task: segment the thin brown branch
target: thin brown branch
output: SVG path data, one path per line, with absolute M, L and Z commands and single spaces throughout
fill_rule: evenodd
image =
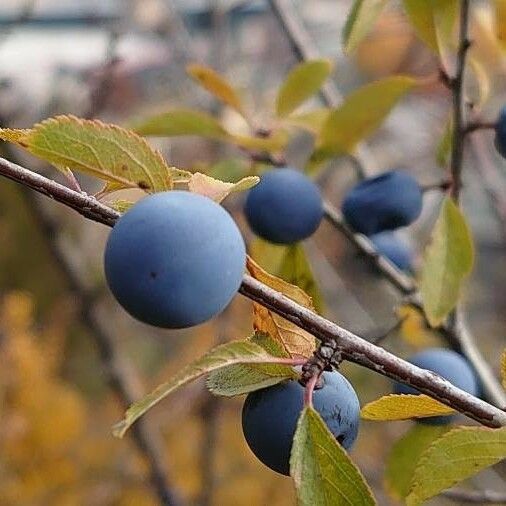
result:
M 336 324 L 318 315 L 246 274 L 239 290 L 242 294 L 309 332 L 323 342 L 334 341 L 338 343 L 344 358 L 400 382 L 405 383 L 447 405 L 488 427 L 496 427 L 506 426 L 506 413 L 492 405 L 461 390 L 442 378 L 428 371 L 417 367 L 399 358 L 385 350 L 355 335 Z M 59 185 L 55 186 L 53 182 L 24 168 L 0 158 L 0 173 L 47 196 L 52 196 L 52 190 L 56 191 L 59 201 L 75 209 L 84 202 L 82 214 L 102 223 L 111 226 L 118 217 L 118 213 L 101 204 L 97 213 L 97 203 L 94 199 Z
M 460 3 L 459 46 L 457 54 L 456 72 L 453 78 L 450 82 L 450 88 L 452 92 L 453 110 L 453 133 L 450 169 L 452 184 L 450 192 L 453 199 L 458 203 L 462 184 L 462 170 L 464 150 L 465 131 L 464 108 L 463 104 L 464 84 L 464 78 L 467 52 L 470 46 L 470 41 L 468 37 L 468 31 L 470 4 L 470 0 L 462 0 Z
M 487 122 L 476 121 L 472 122 L 469 122 L 465 128 L 463 133 L 468 134 L 474 132 L 478 130 L 492 130 L 496 128 L 496 123 L 494 122 Z
M 415 281 L 412 278 L 401 271 L 385 257 L 377 253 L 376 249 L 372 243 L 366 236 L 357 233 L 347 225 L 341 213 L 328 202 L 324 202 L 324 215 L 326 219 L 354 245 L 369 261 L 375 265 L 384 277 L 402 293 L 406 295 L 414 293 L 417 289 Z
M 458 489 L 451 489 L 441 493 L 445 497 L 460 504 L 466 503 L 467 504 L 478 504 L 482 505 L 487 504 L 506 504 L 506 492 L 497 492 L 488 490 L 478 491 L 474 491 Z

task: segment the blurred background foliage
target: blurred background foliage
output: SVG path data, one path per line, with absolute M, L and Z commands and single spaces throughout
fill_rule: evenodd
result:
M 104 287 L 101 258 L 107 230 L 54 203 L 37 202 L 54 226 L 45 228 L 32 199 L 20 188 L 2 179 L 0 195 L 0 506 L 95 505 L 139 506 L 160 504 L 147 479 L 147 465 L 130 440 L 113 439 L 109 427 L 121 417 L 122 407 L 107 385 L 107 375 L 83 315 L 83 301 L 53 249 L 56 241 L 88 296 L 84 302 L 135 368 L 132 380 L 142 394 L 219 341 L 246 337 L 251 331 L 250 303 L 238 297 L 219 320 L 187 331 L 167 332 L 146 327 L 132 320 L 114 303 Z M 184 73 L 189 62 L 203 62 L 224 73 L 242 93 L 257 125 L 269 128 L 276 89 L 296 59 L 265 1 L 150 0 L 3 0 L 0 6 L 0 126 L 25 127 L 57 113 L 90 114 L 121 125 L 173 107 L 196 107 L 212 111 L 230 130 L 240 132 L 245 126 L 237 113 L 222 109 Z M 444 175 L 434 155 L 448 117 L 449 95 L 437 79 L 439 69 L 434 55 L 419 40 L 397 2 L 391 2 L 352 57 L 342 52 L 341 33 L 352 2 L 348 0 L 295 0 L 294 8 L 318 43 L 321 53 L 335 62 L 334 78 L 344 94 L 377 77 L 403 73 L 421 78 L 424 85 L 395 109 L 369 143 L 377 166 L 383 170 L 403 166 L 424 183 L 439 181 Z M 213 401 L 199 382 L 183 390 L 148 414 L 153 432 L 159 432 L 163 461 L 176 491 L 192 505 L 293 505 L 292 482 L 263 468 L 246 447 L 240 427 L 241 399 Z M 401 317 L 406 317 L 400 329 L 389 335 L 383 344 L 404 356 L 418 348 L 439 342 L 413 311 L 396 307 L 396 293 L 324 222 L 315 237 L 304 245 L 325 301 L 325 315 L 367 338 L 379 337 Z M 466 169 L 464 202 L 477 243 L 478 261 L 465 299 L 470 322 L 494 368 L 498 367 L 498 348 L 503 345 L 506 316 L 504 253 L 504 232 L 493 213 L 478 173 Z M 505 99 L 505 57 L 491 2 L 477 1 L 472 22 L 473 56 L 482 68 L 476 88 L 487 93 L 483 114 L 492 118 Z M 252 168 L 239 149 L 199 138 L 153 140 L 170 163 L 228 180 L 237 180 Z M 412 426 L 408 423 L 378 424 L 364 422 L 353 456 L 382 504 L 397 504 L 383 487 L 385 464 L 391 445 Z M 364 403 L 390 391 L 387 379 L 347 363 L 343 368 Z M 346 159 L 338 159 L 326 175 L 324 192 L 337 205 L 356 175 Z M 437 212 L 440 195 L 429 193 L 421 220 L 405 234 L 421 254 Z M 292 140 L 288 150 L 288 161 L 301 168 L 312 147 L 310 137 L 302 133 Z M 489 163 L 499 166 L 504 185 L 504 165 L 493 152 L 491 137 L 484 134 L 482 144 Z M 237 195 L 227 200 L 227 206 L 246 232 L 240 209 L 243 196 Z M 87 192 L 99 191 L 96 182 L 82 177 L 81 184 Z M 483 472 L 476 480 L 494 485 L 494 476 Z M 14 155 L 35 168 L 33 160 L 16 151 Z M 467 164 L 472 167 L 477 155 L 469 151 Z M 440 497 L 433 504 L 447 504 Z

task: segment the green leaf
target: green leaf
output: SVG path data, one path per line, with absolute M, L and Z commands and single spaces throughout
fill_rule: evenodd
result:
M 286 246 L 278 245 L 270 243 L 258 238 L 253 241 L 250 247 L 252 257 L 258 264 L 271 274 L 278 277 L 291 284 L 299 287 L 311 297 L 315 308 L 321 314 L 324 309 L 324 303 L 322 295 L 311 268 L 306 252 L 301 244 L 297 244 Z
M 331 111 L 321 130 L 313 158 L 323 159 L 352 152 L 358 143 L 376 130 L 397 102 L 415 85 L 416 81 L 408 76 L 393 76 L 366 85 L 352 92 L 338 108 Z
M 417 34 L 426 45 L 435 52 L 444 57 L 451 39 L 452 34 L 458 14 L 459 4 L 459 0 L 403 0 L 405 11 Z
M 278 92 L 276 103 L 276 110 L 278 117 L 286 117 L 312 96 L 317 93 L 332 71 L 332 63 L 328 60 L 310 60 L 299 64 L 290 71 Z
M 187 109 L 178 109 L 159 114 L 154 116 L 134 125 L 134 129 L 139 135 L 158 136 L 198 136 L 211 138 L 221 140 L 228 140 L 229 134 L 219 122 L 215 118 L 208 114 L 203 112 Z
M 204 88 L 223 102 L 235 110 L 244 117 L 246 116 L 243 107 L 241 100 L 237 92 L 224 77 L 209 67 L 197 64 L 192 64 L 187 67 L 188 74 L 192 77 Z
M 295 379 L 299 376 L 295 372 L 290 366 L 279 364 L 241 364 L 231 366 L 211 372 L 208 377 L 206 383 L 207 387 L 213 394 L 217 395 L 230 397 L 245 394 L 263 388 L 274 385 L 286 380 Z M 250 339 L 250 341 L 260 346 L 271 356 L 283 358 L 289 358 L 289 356 L 279 342 L 271 338 L 268 334 L 256 333 Z
M 440 140 L 436 149 L 436 160 L 439 166 L 446 168 L 449 164 L 452 147 L 453 133 L 453 122 L 451 116 L 446 123 L 442 136 Z
M 434 227 L 430 244 L 426 249 L 421 277 L 420 290 L 425 312 L 429 322 L 433 326 L 438 326 L 455 307 L 458 301 L 462 282 L 472 269 L 474 260 L 474 249 L 471 233 L 464 216 L 451 198 L 447 197 L 443 202 L 440 214 Z
M 418 461 L 421 455 L 431 443 L 440 437 L 451 428 L 443 425 L 438 426 L 423 424 L 415 424 L 404 436 L 395 443 L 391 449 L 386 462 L 385 479 L 385 487 L 389 493 L 397 500 L 404 499 L 409 493 L 414 472 Z
M 453 409 L 425 395 L 390 394 L 382 397 L 364 406 L 361 411 L 361 417 L 368 420 L 381 421 L 405 420 L 415 418 L 422 418 L 440 415 L 446 415 L 454 413 Z
M 52 164 L 66 173 L 69 169 L 83 172 L 109 182 L 117 189 L 138 187 L 149 192 L 172 189 L 171 170 L 159 152 L 152 149 L 146 141 L 132 132 L 113 125 L 105 124 L 99 121 L 85 120 L 70 116 L 58 116 L 46 120 L 36 125 L 31 130 L 25 131 L 21 145 L 30 153 Z
M 376 503 L 369 487 L 361 473 L 351 460 L 346 452 L 339 444 L 317 412 L 312 408 L 306 407 L 302 412 L 298 422 L 291 451 L 290 470 L 296 487 L 298 502 L 301 506 L 338 506 L 343 505 L 364 506 L 375 505 Z
M 343 41 L 346 52 L 351 52 L 356 49 L 361 40 L 368 34 L 371 28 L 387 2 L 387 0 L 355 0 L 350 13 L 347 19 L 343 32 Z
M 328 117 L 331 111 L 329 108 L 321 108 L 308 112 L 289 116 L 285 119 L 286 123 L 303 129 L 315 135 L 319 133 Z
M 415 506 L 462 481 L 476 474 L 483 469 L 493 465 L 502 460 L 506 457 L 506 428 L 492 429 L 477 427 L 460 427 L 446 433 L 427 448 L 421 456 L 413 476 L 411 491 L 407 497 L 406 502 L 407 506 Z
M 189 191 L 206 196 L 219 203 L 231 193 L 247 190 L 256 185 L 261 179 L 257 176 L 248 176 L 235 183 L 231 183 L 222 181 L 198 172 L 193 174 L 192 174 L 188 184 Z
M 139 401 L 135 403 L 126 411 L 124 419 L 114 426 L 113 432 L 116 437 L 122 437 L 131 425 L 141 416 L 175 390 L 180 387 L 212 371 L 235 364 L 268 363 L 276 362 L 276 358 L 271 356 L 261 346 L 249 341 L 234 341 L 218 346 L 211 350 L 205 355 L 186 367 L 167 382 L 159 386 L 149 394 Z
M 152 149 L 146 141 L 134 133 L 114 125 L 106 124 L 96 120 L 85 120 L 70 116 L 56 116 L 36 125 L 24 139 L 30 153 L 51 163 L 62 170 L 77 170 L 107 181 L 117 189 L 121 188 L 138 187 L 147 191 L 159 191 L 172 189 L 171 170 L 159 152 Z

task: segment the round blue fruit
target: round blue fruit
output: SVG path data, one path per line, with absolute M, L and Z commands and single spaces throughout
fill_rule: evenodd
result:
M 506 158 L 506 106 L 501 109 L 499 114 L 497 120 L 495 128 L 495 147 L 502 157 Z
M 409 271 L 412 267 L 413 253 L 411 249 L 405 242 L 401 240 L 392 232 L 386 231 L 370 236 L 370 239 L 379 254 L 387 258 L 402 271 Z
M 480 387 L 475 372 L 467 360 L 461 355 L 454 351 L 441 348 L 430 348 L 416 354 L 409 359 L 409 362 L 421 368 L 429 370 L 439 375 L 447 380 L 455 386 L 475 396 L 479 395 Z M 436 425 L 441 425 L 450 423 L 454 417 L 451 415 L 447 416 L 439 416 L 427 418 L 420 418 L 418 421 Z M 394 388 L 394 392 L 398 394 L 420 394 L 417 390 L 401 383 L 395 383 Z
M 343 215 L 352 228 L 359 232 L 369 236 L 383 231 L 390 230 L 409 225 L 417 219 L 422 209 L 422 190 L 417 181 L 409 174 L 400 170 L 386 172 L 376 177 L 363 180 L 350 190 L 345 197 L 342 206 Z
M 274 471 L 289 476 L 289 462 L 293 438 L 299 416 L 303 408 L 304 387 L 294 380 L 250 393 L 247 397 L 242 412 L 242 427 L 247 444 L 259 460 Z M 351 384 L 339 372 L 325 372 L 322 377 L 323 387 L 314 391 L 313 402 L 314 406 L 340 444 L 347 449 L 351 447 L 357 436 L 360 417 L 360 407 L 358 398 Z
M 317 186 L 307 177 L 299 171 L 290 168 L 272 169 L 263 175 L 259 184 L 250 190 L 245 205 L 245 215 L 252 230 L 259 236 L 273 243 L 290 244 L 303 240 L 312 235 L 318 227 L 323 216 L 323 208 L 321 195 Z
M 184 191 L 171 191 L 155 194 L 144 198 L 121 217 L 110 233 L 105 252 L 105 273 L 108 284 L 113 294 L 126 311 L 139 320 L 155 326 L 167 328 L 185 328 L 207 321 L 225 308 L 238 290 L 244 273 L 246 257 L 244 241 L 234 221 L 223 207 L 204 196 Z

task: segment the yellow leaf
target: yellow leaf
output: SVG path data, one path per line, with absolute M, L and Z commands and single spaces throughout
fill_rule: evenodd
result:
M 20 129 L 0 128 L 0 140 L 17 144 L 22 147 L 26 147 L 26 144 L 24 140 L 26 136 L 30 133 L 30 129 Z
M 286 117 L 312 96 L 317 93 L 332 71 L 332 63 L 328 60 L 321 59 L 302 62 L 296 66 L 290 71 L 278 92 L 276 103 L 276 110 L 278 117 Z
M 318 109 L 308 112 L 295 115 L 291 115 L 285 118 L 285 122 L 289 124 L 303 129 L 315 135 L 317 135 L 321 130 L 323 125 L 327 119 L 331 110 L 327 108 L 321 108 L 323 109 Z
M 503 460 L 506 456 L 506 428 L 494 429 L 479 427 L 460 427 L 446 433 L 427 448 L 420 458 L 412 480 L 411 490 L 406 500 L 407 506 L 416 506 L 446 489 L 476 474 L 483 469 Z
M 397 315 L 402 322 L 400 328 L 400 333 L 403 339 L 412 346 L 419 348 L 424 348 L 432 346 L 436 346 L 439 342 L 437 338 L 431 330 L 427 328 L 427 324 L 423 315 L 417 308 L 409 305 L 403 305 L 397 309 Z
M 203 87 L 223 102 L 235 110 L 244 117 L 246 117 L 241 100 L 237 92 L 225 78 L 209 67 L 197 64 L 190 64 L 187 68 L 188 74 L 192 77 Z
M 416 83 L 415 79 L 405 76 L 393 76 L 366 85 L 352 92 L 337 109 L 331 111 L 320 132 L 315 153 L 316 158 L 324 158 L 352 152 L 358 143 L 376 130 L 400 98 L 408 92 Z
M 114 125 L 105 124 L 96 120 L 85 120 L 70 116 L 56 116 L 34 126 L 23 139 L 26 149 L 32 154 L 60 168 L 80 171 L 112 183 L 115 189 L 137 187 L 149 192 L 168 190 L 172 188 L 170 169 L 159 152 L 151 148 L 146 141 L 134 133 Z
M 451 38 L 457 17 L 460 2 L 457 0 L 404 0 L 404 6 L 407 16 L 421 40 L 431 49 L 435 52 L 439 54 L 441 58 L 446 59 L 448 48 L 451 42 Z
M 278 316 L 259 304 L 254 303 L 254 326 L 256 330 L 266 333 L 281 343 L 290 356 L 297 356 L 310 357 L 315 349 L 316 342 L 314 336 L 296 326 L 296 325 Z M 288 297 L 307 308 L 315 310 L 311 299 L 303 290 L 296 286 L 290 284 L 266 272 L 248 256 L 247 263 L 247 268 L 251 276 Z
M 425 252 L 424 263 L 421 276 L 420 289 L 424 309 L 429 323 L 434 327 L 440 324 L 457 304 L 460 292 L 461 285 L 465 277 L 471 272 L 474 261 L 474 248 L 471 233 L 464 216 L 451 198 L 447 197 L 443 203 L 440 214 L 433 229 L 431 241 Z
M 217 202 L 221 202 L 225 198 L 231 193 L 246 190 L 256 185 L 261 179 L 257 176 L 248 176 L 235 183 L 224 182 L 201 173 L 199 172 L 192 174 L 188 184 L 189 191 L 206 196 Z
M 381 421 L 405 420 L 415 418 L 423 418 L 441 415 L 448 415 L 454 413 L 453 409 L 425 395 L 390 394 L 382 397 L 364 406 L 361 411 L 361 417 L 368 420 Z
M 360 42 L 368 33 L 377 18 L 386 4 L 386 0 L 355 0 L 353 7 L 347 19 L 343 34 L 343 40 L 346 52 L 351 52 L 357 47 Z

